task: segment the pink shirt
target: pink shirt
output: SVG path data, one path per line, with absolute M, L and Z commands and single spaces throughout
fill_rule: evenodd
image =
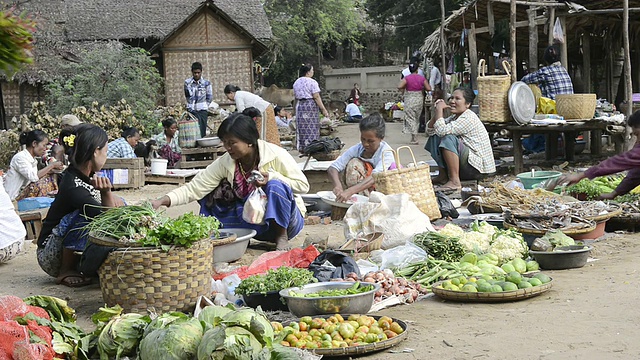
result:
M 406 91 L 420 91 L 424 90 L 424 83 L 426 80 L 424 76 L 417 74 L 412 74 L 404 78 L 406 82 Z
M 314 93 L 319 93 L 320 89 L 317 81 L 309 77 L 304 76 L 299 78 L 294 82 L 293 87 L 295 98 L 299 100 L 304 99 L 312 99 Z

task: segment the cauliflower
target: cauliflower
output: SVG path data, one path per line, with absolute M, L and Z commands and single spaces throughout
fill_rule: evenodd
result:
M 462 228 L 454 224 L 450 223 L 448 223 L 440 230 L 437 232 L 441 235 L 452 237 L 461 237 L 465 232 Z
M 527 253 L 528 248 L 521 234 L 513 231 L 497 231 L 489 248 L 489 253 L 496 255 L 499 259 L 499 264 L 502 264 L 516 258 L 524 258 Z
M 488 252 L 490 247 L 490 241 L 492 236 L 486 233 L 478 232 L 472 231 L 474 232 L 466 232 L 462 234 L 459 238 L 459 244 L 464 248 L 466 252 L 473 252 L 478 254 L 482 254 Z
M 473 231 L 482 233 L 487 234 L 490 236 L 494 235 L 498 229 L 497 227 L 490 224 L 485 221 L 479 222 L 479 224 L 476 220 L 475 222 L 470 225 L 472 226 L 470 226 Z

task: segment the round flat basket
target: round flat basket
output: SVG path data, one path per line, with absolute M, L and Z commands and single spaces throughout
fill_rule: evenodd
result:
M 398 319 L 392 318 L 392 321 L 396 322 L 401 326 L 404 331 L 396 337 L 378 342 L 363 345 L 335 348 L 322 348 L 311 350 L 316 354 L 325 357 L 343 356 L 360 355 L 375 352 L 393 347 L 407 338 L 408 334 L 408 325 L 404 322 Z M 378 321 L 382 316 L 374 316 L 369 315 Z M 330 316 L 315 316 L 318 317 L 323 317 L 327 318 Z M 346 318 L 350 315 L 342 315 Z
M 553 229 L 540 229 L 522 228 L 510 223 L 506 219 L 503 223 L 504 228 L 508 229 L 513 228 L 519 232 L 523 234 L 532 235 L 537 235 L 544 236 L 548 231 Z M 557 230 L 561 230 L 564 234 L 568 235 L 572 235 L 588 233 L 596 229 L 596 224 L 593 220 L 588 220 L 589 222 L 587 227 L 577 229 L 571 228 L 566 228 L 554 229 Z
M 313 158 L 319 161 L 332 161 L 337 159 L 340 155 L 340 150 L 334 150 L 328 153 L 315 153 L 311 155 Z
M 623 210 L 621 206 L 617 204 L 610 203 L 609 205 L 610 209 L 607 214 L 605 214 L 594 216 L 585 216 L 584 218 L 588 220 L 593 220 L 591 221 L 599 222 L 611 219 L 611 218 L 616 217 L 622 214 Z
M 513 291 L 488 293 L 484 292 L 465 292 L 448 290 L 437 287 L 442 284 L 442 281 L 432 285 L 432 292 L 437 296 L 445 300 L 448 300 L 462 302 L 505 302 L 518 301 L 537 296 L 551 289 L 553 281 L 553 279 L 547 283 L 529 288 L 515 290 Z

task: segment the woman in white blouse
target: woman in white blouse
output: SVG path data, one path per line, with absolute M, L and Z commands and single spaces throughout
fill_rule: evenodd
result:
M 225 86 L 224 91 L 225 94 L 228 99 L 235 102 L 237 111 L 241 113 L 247 108 L 254 107 L 258 109 L 262 114 L 261 121 L 256 123 L 261 139 L 280 146 L 280 139 L 277 124 L 275 118 L 275 113 L 273 105 L 268 102 L 257 95 L 247 91 L 243 91 L 237 86 L 229 84 Z M 262 121 L 266 121 L 264 132 L 262 128 Z
M 10 167 L 4 180 L 4 186 L 11 200 L 18 200 L 29 197 L 35 197 L 46 196 L 52 191 L 57 190 L 57 184 L 53 176 L 55 170 L 61 171 L 64 167 L 61 161 L 53 161 L 42 169 L 38 170 L 37 164 L 38 164 L 37 158 L 41 158 L 46 152 L 48 141 L 47 135 L 42 130 L 34 130 L 29 132 L 23 132 L 20 136 L 20 144 L 26 146 L 23 150 L 14 155 L 10 163 Z

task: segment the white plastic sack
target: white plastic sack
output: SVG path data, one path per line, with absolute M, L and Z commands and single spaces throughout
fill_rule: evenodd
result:
M 375 191 L 370 194 L 368 203 L 354 203 L 347 211 L 344 218 L 344 228 L 346 240 L 380 231 L 384 234 L 384 239 L 381 245 L 382 249 L 389 249 L 404 244 L 412 239 L 415 234 L 435 230 L 431 224 L 428 216 L 421 212 L 410 199 L 408 194 L 398 194 L 386 195 Z
M 266 209 L 267 199 L 266 195 L 262 189 L 263 188 L 256 188 L 249 196 L 245 202 L 243 210 L 243 218 L 247 223 L 260 225 L 264 223 L 264 217 Z
M 387 250 L 382 254 L 382 262 L 380 268 L 383 269 L 388 269 L 403 268 L 414 263 L 424 261 L 427 257 L 427 252 L 423 249 L 411 242 L 408 242 L 404 245 L 395 247 L 395 248 Z
M 560 18 L 556 18 L 553 29 L 553 36 L 554 40 L 560 43 L 564 43 L 565 42 L 563 30 L 561 24 Z

